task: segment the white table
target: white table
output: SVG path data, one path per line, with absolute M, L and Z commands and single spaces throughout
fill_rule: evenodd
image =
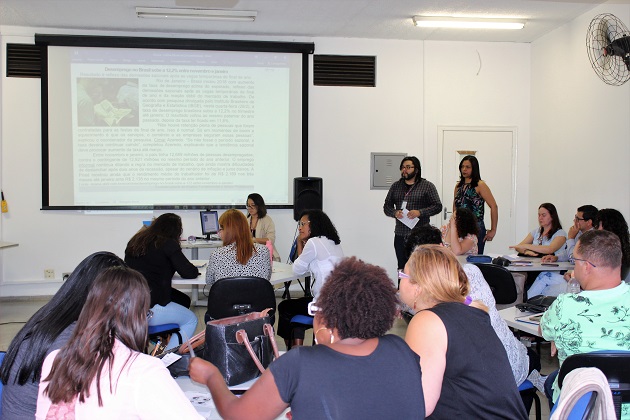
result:
M 171 283 L 174 285 L 190 285 L 192 289 L 191 298 L 193 305 L 198 306 L 199 294 L 199 286 L 206 284 L 205 280 L 206 274 L 206 266 L 199 268 L 200 275 L 194 279 L 183 279 L 176 272 Z M 273 261 L 272 274 L 270 281 L 272 285 L 282 284 L 285 282 L 296 280 L 305 277 L 302 275 L 295 275 L 292 270 L 292 265 Z M 191 260 L 192 263 L 196 265 L 207 263 L 205 260 Z
M 518 309 L 515 306 L 507 308 L 498 311 L 500 315 L 505 321 L 508 326 L 527 333 L 535 336 L 542 337 L 538 330 L 540 326 L 529 322 L 518 321 L 517 318 L 521 318 L 525 320 L 529 321 L 528 317 L 535 315 L 535 313 L 529 312 L 523 312 Z
M 527 266 L 515 265 L 510 265 L 504 268 L 511 272 L 529 272 L 534 271 L 538 272 L 549 271 L 565 271 L 574 269 L 574 265 L 568 262 L 561 262 L 551 263 L 554 265 L 542 265 L 540 258 L 528 257 L 518 257 L 519 260 L 524 261 L 529 261 L 533 264 Z M 456 257 L 462 265 L 467 263 L 466 259 L 466 255 L 461 255 Z M 501 256 L 498 254 L 486 254 L 494 258 Z
M 198 252 L 199 248 L 220 248 L 223 244 L 221 240 L 211 240 L 199 239 L 194 242 L 190 242 L 186 240 L 181 242 L 181 249 L 191 249 L 191 260 L 198 260 Z

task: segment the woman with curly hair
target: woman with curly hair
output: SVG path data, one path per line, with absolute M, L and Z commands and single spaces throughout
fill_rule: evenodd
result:
M 596 225 L 599 230 L 604 230 L 609 231 L 617 235 L 621 241 L 622 253 L 621 278 L 630 283 L 630 237 L 628 225 L 624 217 L 618 210 L 612 209 L 602 209 L 597 213 L 596 220 Z
M 139 272 L 125 267 L 115 267 L 102 272 L 94 282 L 70 340 L 60 349 L 52 353 L 45 359 L 42 369 L 42 381 L 39 386 L 36 419 L 139 418 L 201 418 L 163 364 L 161 360 L 142 353 L 147 341 L 150 293 L 146 280 Z
M 409 324 L 405 339 L 409 345 L 420 357 L 426 414 L 438 419 L 468 418 L 473 413 L 476 418 L 494 418 L 527 419 L 525 408 L 518 392 L 505 350 L 491 324 L 486 306 L 480 301 L 474 301 L 468 296 L 470 287 L 467 275 L 451 251 L 440 245 L 422 245 L 415 248 L 401 276 L 400 297 L 404 303 L 418 311 Z
M 450 248 L 457 255 L 469 255 L 478 253 L 478 237 L 479 227 L 475 216 L 472 211 L 466 208 L 460 207 L 453 214 L 448 224 L 441 227 L 442 241 L 446 247 Z
M 419 359 L 399 337 L 385 334 L 393 325 L 397 310 L 396 290 L 384 269 L 352 258 L 341 261 L 331 273 L 318 295 L 317 307 L 311 306 L 311 311 L 314 315 L 314 332 L 318 345 L 311 347 L 298 347 L 275 360 L 249 390 L 240 399 L 230 392 L 217 368 L 213 365 L 199 358 L 192 358 L 190 370 L 192 380 L 207 385 L 220 415 L 224 418 L 243 418 L 272 419 L 277 417 L 289 406 L 293 419 L 334 418 L 338 419 L 361 418 L 381 418 L 424 419 L 425 413 Z
M 336 263 L 340 261 L 344 256 L 337 230 L 328 216 L 322 210 L 307 210 L 302 213 L 298 223 L 299 235 L 296 240 L 297 258 L 293 264 L 293 272 L 298 275 L 304 275 L 310 272 L 313 280 L 311 287 L 312 296 L 306 296 L 302 298 L 285 300 L 278 305 L 279 318 L 278 323 L 278 335 L 284 338 L 287 350 L 294 346 L 303 344 L 305 328 L 299 326 L 291 327 L 291 319 L 296 315 L 308 315 L 307 306 L 312 300 L 316 300 L 319 292 Z

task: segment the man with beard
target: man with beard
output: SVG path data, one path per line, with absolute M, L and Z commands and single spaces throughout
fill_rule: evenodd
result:
M 540 329 L 544 338 L 552 342 L 552 356 L 557 350 L 560 366 L 569 355 L 603 350 L 630 350 L 630 285 L 621 280 L 621 267 L 622 251 L 620 241 L 616 235 L 607 231 L 589 231 L 582 234 L 574 249 L 572 261 L 575 265 L 573 274 L 580 284 L 582 290 L 579 294 L 566 293 L 559 296 L 543 315 L 540 322 Z M 545 385 L 545 393 L 549 399 L 550 405 L 558 399 L 560 393 L 557 383 L 557 370 L 547 378 Z
M 434 184 L 421 177 L 421 167 L 419 159 L 414 156 L 403 157 L 400 165 L 401 179 L 392 184 L 386 197 L 383 208 L 385 215 L 396 219 L 395 229 L 394 246 L 397 258 L 398 269 L 402 271 L 407 261 L 405 247 L 405 242 L 414 225 L 428 225 L 430 216 L 440 213 L 442 204 Z

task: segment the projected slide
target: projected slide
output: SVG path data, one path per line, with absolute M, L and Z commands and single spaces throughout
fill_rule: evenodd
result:
M 292 178 L 301 175 L 301 100 L 301 54 L 215 51 L 69 47 L 48 47 L 49 206 L 136 206 L 176 204 L 181 205 L 242 205 L 250 192 L 259 192 L 270 205 L 292 204 Z

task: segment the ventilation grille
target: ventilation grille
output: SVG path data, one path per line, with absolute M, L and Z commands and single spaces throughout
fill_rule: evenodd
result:
M 375 87 L 375 68 L 376 56 L 356 56 L 334 55 L 314 55 L 314 85 L 323 86 L 354 86 Z
M 41 73 L 42 47 L 38 45 L 28 44 L 7 44 L 7 66 L 6 71 L 7 77 L 24 77 L 37 78 L 41 77 Z

